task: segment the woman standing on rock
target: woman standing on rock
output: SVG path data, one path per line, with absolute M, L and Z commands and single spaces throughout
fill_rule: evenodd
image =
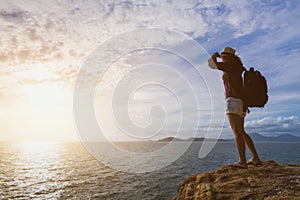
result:
M 235 140 L 240 159 L 239 161 L 232 164 L 232 166 L 240 168 L 247 168 L 247 164 L 252 164 L 257 165 L 261 163 L 261 161 L 258 155 L 253 142 L 250 136 L 245 132 L 244 127 L 244 120 L 246 113 L 247 108 L 243 104 L 243 95 L 244 91 L 243 86 L 242 74 L 245 69 L 240 58 L 235 54 L 235 49 L 229 47 L 225 47 L 220 54 L 217 52 L 214 53 L 208 61 L 208 65 L 213 69 L 217 69 L 223 71 L 223 75 L 222 77 L 224 85 L 225 90 L 226 106 L 226 112 L 232 130 L 235 136 Z M 252 154 L 252 159 L 247 162 L 246 157 L 246 145 L 247 145 Z M 221 62 L 217 62 L 217 58 L 221 58 L 223 60 Z

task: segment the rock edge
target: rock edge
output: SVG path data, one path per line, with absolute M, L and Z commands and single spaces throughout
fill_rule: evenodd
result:
M 277 199 L 287 200 L 300 199 L 300 165 L 279 164 L 271 160 L 262 163 L 260 166 L 248 166 L 248 169 L 238 169 L 231 166 L 225 166 L 215 171 L 193 175 L 186 180 L 182 182 L 178 188 L 177 196 L 172 199 L 176 200 L 187 200 L 191 199 L 216 200 L 236 199 L 251 200 L 249 199 L 279 200 Z

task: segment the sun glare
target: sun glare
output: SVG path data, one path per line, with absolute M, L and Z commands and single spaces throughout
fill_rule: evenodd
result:
M 30 107 L 33 111 L 41 111 L 46 110 L 50 111 L 53 109 L 55 110 L 57 105 L 60 105 L 61 100 L 64 95 L 60 88 L 54 85 L 48 84 L 42 84 L 44 85 L 27 86 L 25 89 L 25 94 L 28 99 Z
M 50 152 L 56 149 L 57 147 L 57 143 L 51 142 L 23 142 L 19 143 L 15 143 L 16 147 L 22 152 L 22 154 L 28 155 L 28 154 L 32 155 L 37 154 L 42 154 L 48 152 Z
M 15 110 L 18 113 L 14 119 L 14 123 L 18 124 L 13 133 L 14 133 L 11 138 L 16 141 L 60 141 L 77 140 L 76 135 L 74 135 L 72 116 L 72 91 L 67 88 L 61 86 L 54 83 L 36 83 L 36 84 L 23 85 L 23 104 L 22 109 Z

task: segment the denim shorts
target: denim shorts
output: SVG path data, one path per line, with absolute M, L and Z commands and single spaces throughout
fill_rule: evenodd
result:
M 227 97 L 229 98 L 226 98 L 226 114 L 235 114 L 241 116 L 239 117 L 244 117 L 246 116 L 246 112 L 243 109 L 243 103 L 241 99 L 231 97 Z

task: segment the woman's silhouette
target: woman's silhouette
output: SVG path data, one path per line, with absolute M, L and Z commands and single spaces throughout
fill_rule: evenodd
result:
M 241 60 L 235 53 L 235 49 L 229 47 L 225 47 L 220 54 L 217 52 L 214 53 L 208 61 L 208 64 L 211 68 L 216 69 L 223 71 L 223 75 L 222 77 L 224 85 L 225 90 L 226 106 L 226 112 L 232 130 L 234 134 L 237 148 L 240 159 L 239 161 L 232 164 L 232 166 L 240 168 L 247 168 L 247 164 L 252 164 L 257 165 L 261 163 L 261 161 L 257 153 L 256 149 L 252 140 L 250 136 L 245 132 L 244 127 L 244 120 L 246 113 L 247 108 L 243 105 L 243 101 L 242 101 L 244 94 L 242 74 L 245 69 Z M 246 157 L 246 145 L 247 145 L 252 155 L 252 159 L 247 162 Z M 218 63 L 217 58 L 221 58 L 222 61 Z

